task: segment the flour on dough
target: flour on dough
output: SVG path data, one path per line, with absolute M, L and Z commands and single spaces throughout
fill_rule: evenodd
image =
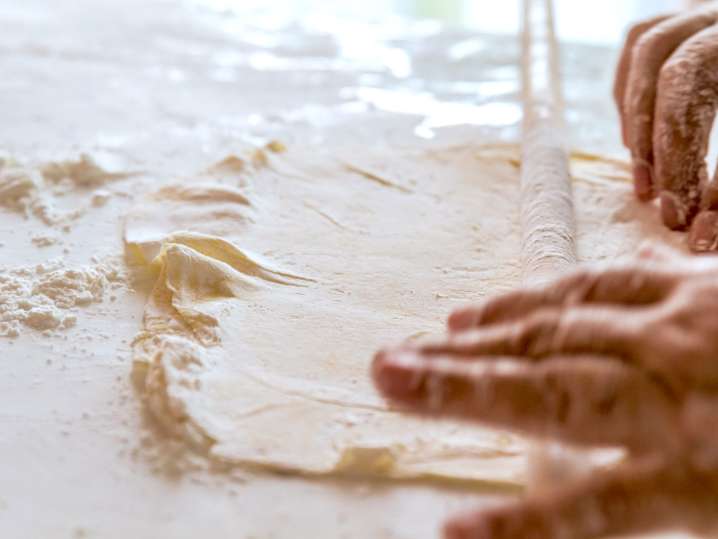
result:
M 520 280 L 518 208 L 518 149 L 510 145 L 487 145 L 387 152 L 359 149 L 340 160 L 314 149 L 289 148 L 274 165 L 252 171 L 237 181 L 170 183 L 145 199 L 126 217 L 125 244 L 129 260 L 155 277 L 144 315 L 143 330 L 134 343 L 134 365 L 148 411 L 169 431 L 209 458 L 226 463 L 313 475 L 356 475 L 405 478 L 521 483 L 525 474 L 525 443 L 515 436 L 471 425 L 406 416 L 389 409 L 374 390 L 367 372 L 375 349 L 410 336 L 443 334 L 444 319 L 453 308 L 517 286 Z M 653 214 L 633 206 L 628 174 L 622 163 L 577 154 L 573 157 L 579 252 L 585 259 L 609 259 L 633 250 L 654 229 Z M 616 219 L 618 211 L 635 212 L 633 220 Z

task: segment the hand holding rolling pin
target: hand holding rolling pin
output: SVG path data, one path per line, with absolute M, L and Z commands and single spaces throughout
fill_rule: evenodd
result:
M 660 16 L 637 24 L 629 31 L 620 59 L 614 85 L 614 97 L 620 113 L 623 142 L 631 152 L 636 196 L 645 201 L 659 196 L 663 223 L 671 229 L 690 229 L 689 240 L 692 249 L 700 251 L 718 250 L 718 184 L 709 180 L 705 159 L 718 100 L 718 2 L 709 2 L 686 12 L 671 16 Z

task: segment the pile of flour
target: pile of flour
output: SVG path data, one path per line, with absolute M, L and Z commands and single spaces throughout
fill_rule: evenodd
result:
M 53 260 L 36 266 L 10 269 L 0 269 L 0 337 L 18 337 L 26 328 L 49 333 L 74 326 L 76 322 L 75 308 L 101 302 L 110 290 L 124 288 L 126 281 L 125 276 L 116 262 L 99 262 L 89 265 L 68 268 L 61 260 Z

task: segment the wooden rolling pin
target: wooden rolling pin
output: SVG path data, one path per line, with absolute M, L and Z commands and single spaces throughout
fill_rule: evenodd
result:
M 559 69 L 559 52 L 554 30 L 552 0 L 523 0 L 522 54 L 521 71 L 523 95 L 523 112 L 521 176 L 521 192 L 522 268 L 524 284 L 539 284 L 552 278 L 576 264 L 575 226 L 568 158 L 565 142 L 564 110 Z
M 576 262 L 575 225 L 568 156 L 565 144 L 565 132 L 564 109 L 559 68 L 559 47 L 555 36 L 552 0 L 523 0 L 522 51 L 521 69 L 523 108 L 520 215 L 522 238 L 522 278 L 525 285 L 540 285 L 571 268 Z M 531 492 L 543 489 L 575 475 L 580 467 L 578 458 L 572 451 L 550 442 L 541 442 L 533 445 L 529 452 L 528 488 Z

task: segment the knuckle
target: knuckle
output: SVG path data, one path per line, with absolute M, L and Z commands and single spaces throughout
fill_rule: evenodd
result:
M 676 55 L 678 56 L 670 58 L 660 67 L 658 81 L 660 88 L 666 88 L 675 85 L 689 77 L 694 70 L 692 61 L 681 55 Z
M 594 300 L 608 290 L 614 286 L 615 276 L 612 272 L 603 271 L 597 268 L 587 268 L 581 270 L 568 278 L 564 284 L 563 295 L 563 301 L 564 305 L 573 305 Z
M 643 335 L 640 355 L 650 364 L 685 384 L 704 383 L 718 379 L 718 307 L 718 287 L 713 283 L 692 281 L 683 281 L 678 285 L 668 301 L 652 310 L 644 319 L 641 329 Z
M 522 352 L 531 355 L 541 355 L 550 351 L 555 344 L 555 336 L 562 323 L 562 316 L 558 313 L 553 313 L 532 317 L 518 328 L 516 336 L 516 348 Z
M 678 286 L 674 298 L 670 301 L 664 314 L 663 321 L 680 330 L 684 335 L 702 333 L 718 343 L 718 301 L 718 287 L 711 283 L 697 283 L 687 282 Z M 662 319 L 656 319 L 656 325 L 661 325 Z
M 561 294 L 564 305 L 570 305 L 577 304 L 588 300 L 593 296 L 595 289 L 601 278 L 601 272 L 594 268 L 584 268 L 569 276 L 558 288 L 558 292 Z

